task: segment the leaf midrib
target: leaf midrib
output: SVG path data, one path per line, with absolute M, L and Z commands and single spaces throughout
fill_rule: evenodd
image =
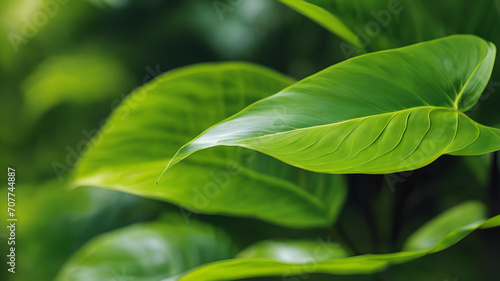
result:
M 430 109 L 434 110 L 436 109 L 452 111 L 463 114 L 464 113 L 452 107 L 432 106 L 419 106 L 417 107 L 411 107 L 406 109 L 377 114 L 359 117 L 354 118 L 334 123 L 331 123 L 306 127 L 270 134 L 260 136 L 252 137 L 240 140 L 237 143 L 264 138 L 290 133 L 325 127 L 339 125 L 344 123 L 356 121 L 360 121 L 371 118 L 375 118 L 381 116 L 388 115 L 392 115 L 406 111 L 409 111 L 421 109 Z M 470 119 L 466 114 L 465 116 Z
M 458 110 L 460 101 L 465 90 L 470 83 L 470 82 L 479 68 L 479 67 L 483 65 L 487 57 L 488 58 L 490 56 L 486 55 L 485 55 L 481 61 L 482 62 L 477 63 L 476 67 L 474 69 L 471 74 L 468 78 L 465 83 L 462 87 L 461 90 L 457 96 L 456 96 L 454 105 L 456 110 Z

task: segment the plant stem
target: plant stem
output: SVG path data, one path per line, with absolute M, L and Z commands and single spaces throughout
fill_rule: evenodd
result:
M 500 236 L 500 228 L 492 228 L 490 229 L 485 229 L 481 231 L 481 238 L 483 254 L 483 259 L 482 264 L 485 271 L 485 276 L 488 280 L 492 280 L 498 276 L 498 259 L 500 251 L 500 242 L 498 239 Z M 492 156 L 492 162 L 490 168 L 490 177 L 488 189 L 488 206 L 489 216 L 492 217 L 500 213 L 500 173 L 498 163 L 498 152 L 494 152 Z
M 345 232 L 341 227 L 337 225 L 336 227 L 334 226 L 329 227 L 328 229 L 333 239 L 333 240 L 337 241 L 344 246 L 349 250 L 355 255 L 359 255 L 360 253 L 356 247 L 348 237 Z
M 385 184 L 385 179 L 384 175 L 377 175 L 373 177 L 374 185 L 374 193 L 371 195 L 374 197 L 364 197 L 366 208 L 366 214 L 369 225 L 373 234 L 372 237 L 372 241 L 374 248 L 377 253 L 382 253 L 382 245 L 381 232 L 379 226 L 379 221 L 377 218 L 376 206 L 374 204 L 376 199 L 380 194 Z
M 410 194 L 414 189 L 414 184 L 409 177 L 406 181 L 408 181 L 403 185 L 395 187 L 394 194 L 395 192 L 392 214 L 393 214 L 392 221 L 392 228 L 390 238 L 390 244 L 393 250 L 397 250 L 398 247 L 397 242 L 403 223 L 403 215 L 407 200 Z
M 492 156 L 492 162 L 490 168 L 490 177 L 488 195 L 489 212 L 491 217 L 500 214 L 500 169 L 498 165 L 498 152 L 494 152 Z

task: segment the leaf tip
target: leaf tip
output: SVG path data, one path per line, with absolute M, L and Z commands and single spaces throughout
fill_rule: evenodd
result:
M 162 177 L 168 169 L 172 167 L 186 157 L 187 156 L 181 157 L 179 160 L 179 157 L 177 157 L 179 153 L 182 149 L 182 147 L 170 160 L 166 167 L 160 175 L 156 182 L 156 184 L 157 186 Z

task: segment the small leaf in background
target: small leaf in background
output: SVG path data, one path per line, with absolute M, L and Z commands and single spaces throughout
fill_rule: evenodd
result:
M 476 178 L 481 186 L 486 186 L 489 180 L 490 173 L 489 168 L 491 164 L 492 154 L 486 154 L 481 156 L 469 157 L 463 157 L 461 160 L 467 167 Z
M 289 241 L 273 241 L 269 240 L 260 242 L 253 245 L 240 252 L 236 257 L 245 259 L 258 258 L 275 260 L 275 261 L 287 263 L 308 263 L 313 261 L 314 255 L 317 255 L 316 259 L 324 260 L 338 258 L 342 258 L 348 256 L 347 251 L 338 244 L 325 241 L 321 241 L 321 242 L 305 240 Z
M 364 48 L 370 51 L 377 51 L 390 48 L 394 48 L 455 34 L 474 34 L 499 44 L 498 37 L 500 33 L 500 17 L 498 17 L 498 1 L 478 1 L 473 5 L 466 1 L 444 0 L 439 1 L 425 0 L 418 1 L 406 0 L 363 0 L 359 1 L 325 0 L 314 1 L 306 0 L 278 0 L 321 25 L 325 28 L 353 45 L 356 49 L 345 47 L 344 51 L 353 52 L 348 55 L 360 54 Z M 323 20 L 326 18 L 334 18 L 335 20 Z M 454 12 L 449 13 L 451 6 Z M 322 12 L 312 13 L 317 10 Z
M 275 93 L 294 82 L 290 79 L 266 68 L 244 63 L 198 64 L 169 72 L 138 89 L 113 113 L 107 124 L 94 139 L 92 146 L 82 158 L 75 171 L 73 186 L 93 186 L 127 192 L 140 196 L 164 200 L 184 207 L 197 213 L 219 214 L 252 217 L 285 226 L 300 228 L 330 226 L 336 218 L 346 198 L 346 183 L 342 176 L 319 175 L 286 165 L 268 156 L 245 149 L 222 148 L 202 153 L 169 171 L 156 186 L 156 181 L 179 147 L 212 125 L 230 116 L 250 104 Z M 272 109 L 268 119 L 263 120 L 267 125 L 261 130 L 272 130 L 283 111 L 280 106 Z
M 293 9 L 308 17 L 312 20 L 323 26 L 327 29 L 333 33 L 337 34 L 337 35 L 361 50 L 365 49 L 364 48 L 361 43 L 359 37 L 348 27 L 338 17 L 332 13 L 326 10 L 319 5 L 308 2 L 310 1 L 296 0 L 279 0 Z
M 177 276 L 199 265 L 231 257 L 235 254 L 235 249 L 229 237 L 219 230 L 209 225 L 192 220 L 189 224 L 185 224 L 180 217 L 166 222 L 161 221 L 148 223 L 140 223 L 98 236 L 79 249 L 77 253 L 63 266 L 56 279 L 57 281 L 118 280 L 150 281 L 169 280 L 178 280 Z
M 485 207 L 482 203 L 474 201 L 467 202 L 450 209 L 427 223 L 411 235 L 407 240 L 403 248 L 406 251 L 415 251 L 424 250 L 436 246 L 450 231 L 450 229 L 459 229 L 466 226 L 479 223 L 485 220 L 486 215 L 486 211 Z
M 266 99 L 259 101 L 220 123 L 213 126 L 182 147 L 170 163 L 169 168 L 197 151 L 216 146 L 239 146 L 252 149 L 272 156 L 294 166 L 316 172 L 340 174 L 349 173 L 383 174 L 413 170 L 429 164 L 443 154 L 460 155 L 480 155 L 500 149 L 500 129 L 484 126 L 475 122 L 463 113 L 476 103 L 487 83 L 494 63 L 495 46 L 477 37 L 464 35 L 447 37 L 402 48 L 364 55 L 340 63 L 311 76 Z M 276 107 L 284 107 L 270 130 L 267 125 Z
M 78 54 L 65 55 L 49 57 L 38 65 L 26 80 L 23 87 L 23 91 L 25 99 L 25 110 L 30 119 L 29 121 L 33 121 L 53 107 L 64 103 L 87 104 L 93 103 L 104 100 L 109 100 L 122 94 L 131 88 L 131 75 L 127 72 L 122 64 L 112 57 L 103 53 L 86 51 Z
M 33 186 L 19 183 L 15 191 L 17 204 L 15 208 L 18 221 L 16 232 L 17 245 L 16 262 L 24 268 L 16 272 L 9 280 L 14 281 L 36 280 L 41 281 L 52 281 L 63 263 L 83 244 L 94 236 L 129 224 L 154 218 L 163 209 L 161 203 L 128 194 L 91 187 L 79 188 L 69 191 L 64 184 L 54 180 Z M 0 247 L 8 247 L 6 243 L 0 243 Z M 7 215 L 7 212 L 2 212 L 0 216 Z

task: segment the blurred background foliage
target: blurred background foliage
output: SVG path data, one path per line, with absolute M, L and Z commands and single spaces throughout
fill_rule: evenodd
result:
M 327 230 L 317 229 L 297 231 L 274 226 L 257 220 L 192 214 L 168 204 L 117 192 L 91 188 L 80 188 L 70 191 L 66 187 L 70 172 L 91 138 L 103 124 L 104 120 L 129 92 L 165 71 L 190 64 L 211 61 L 242 60 L 262 64 L 298 79 L 308 76 L 346 58 L 340 48 L 341 39 L 277 1 L 261 0 L 236 1 L 226 10 L 218 10 L 213 1 L 201 0 L 182 1 L 138 0 L 81 0 L 77 1 L 3 0 L 0 4 L 0 30 L 3 35 L 0 41 L 0 143 L 2 167 L 16 168 L 17 181 L 18 251 L 18 274 L 9 276 L 10 280 L 52 280 L 64 261 L 85 242 L 98 234 L 137 222 L 154 220 L 164 211 L 179 212 L 187 220 L 195 218 L 225 229 L 240 248 L 263 239 L 302 239 L 328 235 Z M 491 185 L 491 155 L 477 157 L 443 157 L 427 167 L 402 175 L 371 176 L 359 175 L 349 176 L 349 199 L 339 219 L 339 224 L 361 253 L 379 253 L 398 250 L 408 235 L 435 215 L 465 200 L 473 199 L 488 202 L 487 188 Z M 454 280 L 486 280 L 488 265 L 500 259 L 499 242 L 486 244 L 484 237 L 493 229 L 473 234 L 451 249 L 402 265 L 395 266 L 382 273 L 371 276 L 335 277 L 317 274 L 294 280 Z M 447 10 L 451 23 L 457 22 L 458 29 L 451 24 L 438 35 L 486 31 L 481 27 L 470 31 L 455 13 Z M 486 115 L 499 123 L 498 103 L 480 100 L 481 106 L 489 104 Z M 500 74 L 498 64 L 488 96 L 500 96 Z M 468 14 L 470 1 L 462 1 L 459 14 Z M 372 48 L 396 45 L 382 40 Z M 6 192 L 2 192 L 0 200 L 5 201 Z M 474 21 L 479 20 L 480 14 L 474 13 Z M 1 241 L 2 253 L 7 245 Z M 480 106 L 476 112 L 486 112 Z

